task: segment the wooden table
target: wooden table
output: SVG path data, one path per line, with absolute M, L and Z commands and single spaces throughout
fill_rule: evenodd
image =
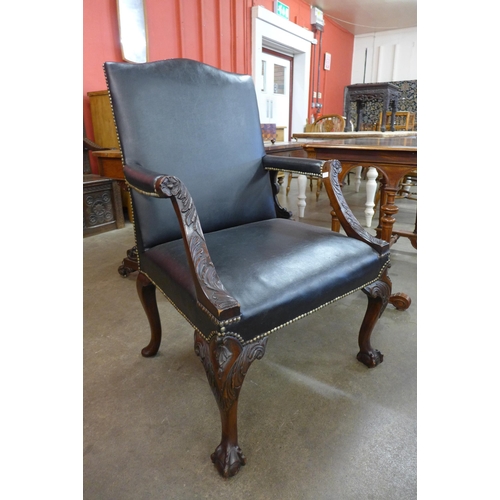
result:
M 417 133 L 413 131 L 405 131 L 385 132 L 375 131 L 362 131 L 358 132 L 316 132 L 294 133 L 293 138 L 299 141 L 304 145 L 314 141 L 322 141 L 338 139 L 356 139 L 374 137 L 386 139 L 392 137 L 398 138 L 407 137 L 415 137 Z M 374 214 L 375 198 L 377 183 L 376 185 L 377 171 L 373 168 L 368 168 L 366 188 L 367 191 L 365 215 L 365 227 L 370 228 Z M 299 183 L 298 206 L 299 204 L 299 216 L 304 217 L 305 201 L 300 208 L 300 200 L 305 199 L 305 179 L 303 183 Z M 361 181 L 362 166 L 358 165 L 353 170 L 355 191 L 359 192 Z
M 337 159 L 341 162 L 343 168 L 339 176 L 341 182 L 350 170 L 360 165 L 374 169 L 381 174 L 380 220 L 376 231 L 378 237 L 387 241 L 392 245 L 400 236 L 408 237 L 413 247 L 417 249 L 417 231 L 416 222 L 414 232 L 402 231 L 397 231 L 393 229 L 398 208 L 394 202 L 399 188 L 399 182 L 405 176 L 417 170 L 417 134 L 413 136 L 397 137 L 369 137 L 338 139 L 305 144 L 304 148 L 310 157 L 324 160 Z M 398 309 L 403 310 L 407 309 L 411 303 L 411 299 L 407 294 L 401 293 L 391 295 L 389 302 Z M 340 231 L 340 224 L 333 210 L 332 212 L 332 231 Z
M 304 148 L 310 158 L 325 159 L 338 159 L 343 167 L 339 177 L 341 182 L 350 170 L 359 166 L 372 167 L 381 174 L 381 195 L 379 224 L 376 230 L 377 236 L 392 244 L 401 236 L 408 237 L 415 248 L 417 247 L 417 235 L 416 226 L 414 232 L 402 231 L 397 231 L 393 229 L 398 208 L 395 203 L 395 198 L 399 188 L 399 182 L 405 176 L 417 170 L 417 135 L 397 137 L 368 137 L 339 139 L 307 143 Z M 332 229 L 337 231 L 341 228 L 339 222 L 333 213 L 332 218 Z M 376 173 L 372 170 L 374 174 L 369 182 L 375 183 Z

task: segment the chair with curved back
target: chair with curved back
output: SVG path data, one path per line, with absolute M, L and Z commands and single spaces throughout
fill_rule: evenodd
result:
M 395 115 L 395 125 L 394 127 L 395 131 L 413 131 L 415 126 L 415 114 L 411 112 L 405 111 L 397 111 Z M 379 118 L 377 124 L 377 130 L 381 131 L 382 116 L 382 112 L 379 112 Z M 388 111 L 386 114 L 386 123 L 390 123 L 392 112 Z
M 330 114 L 328 115 L 324 115 L 322 116 L 314 122 L 314 132 L 343 132 L 345 128 L 345 119 L 343 116 L 336 114 Z
M 144 357 L 155 356 L 160 348 L 162 333 L 155 291 L 159 290 L 194 329 L 194 348 L 202 363 L 220 411 L 222 431 L 221 442 L 210 458 L 223 477 L 234 476 L 246 462 L 237 439 L 237 409 L 239 393 L 250 363 L 263 357 L 270 334 L 354 292 L 363 291 L 369 300 L 358 338 L 359 352 L 356 358 L 370 368 L 384 360 L 382 354 L 370 345 L 371 334 L 389 299 L 392 285 L 387 273 L 390 263 L 389 244 L 368 234 L 355 219 L 344 200 L 338 180 L 339 162 L 265 155 L 256 97 L 252 77 L 226 72 L 193 60 L 173 59 L 140 64 L 108 62 L 104 67 L 122 154 L 124 174 L 131 192 L 138 260 L 137 291 L 150 325 L 150 343 L 141 351 Z M 291 213 L 279 205 L 277 175 L 281 171 L 302 173 L 324 178 L 327 192 L 346 234 L 291 220 Z M 238 102 L 237 112 L 227 114 L 227 102 Z

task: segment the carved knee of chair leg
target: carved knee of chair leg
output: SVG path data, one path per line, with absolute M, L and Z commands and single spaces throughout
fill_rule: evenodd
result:
M 237 338 L 229 336 L 213 337 L 208 343 L 199 333 L 195 331 L 195 352 L 200 358 L 205 369 L 209 383 L 218 405 L 221 417 L 222 431 L 222 441 L 211 456 L 212 461 L 221 475 L 227 478 L 235 475 L 246 462 L 245 458 L 238 444 L 237 427 L 237 406 L 239 393 L 246 373 L 251 363 L 256 359 L 261 359 L 264 355 L 267 337 L 256 342 L 243 346 Z
M 386 270 L 381 278 L 363 289 L 363 291 L 368 297 L 368 306 L 360 331 L 358 341 L 360 351 L 357 356 L 358 360 L 370 368 L 375 367 L 383 361 L 383 354 L 378 350 L 373 348 L 370 341 L 372 333 L 376 323 L 388 304 L 391 293 L 392 284 Z

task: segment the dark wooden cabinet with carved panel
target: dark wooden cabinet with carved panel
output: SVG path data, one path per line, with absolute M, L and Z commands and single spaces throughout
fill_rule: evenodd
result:
M 386 131 L 387 112 L 391 110 L 390 127 L 391 132 L 395 130 L 395 114 L 398 110 L 398 101 L 401 95 L 401 92 L 396 85 L 389 83 L 370 83 L 366 84 L 354 84 L 345 87 L 345 99 L 344 106 L 346 117 L 346 125 L 345 132 L 349 131 L 351 116 L 351 103 L 356 103 L 356 131 L 363 130 L 364 110 L 366 103 L 377 101 L 381 101 L 381 108 L 382 116 L 380 128 L 382 132 Z
M 98 175 L 87 174 L 83 176 L 83 233 L 84 237 L 124 227 L 124 219 L 119 187 L 112 179 L 105 178 Z

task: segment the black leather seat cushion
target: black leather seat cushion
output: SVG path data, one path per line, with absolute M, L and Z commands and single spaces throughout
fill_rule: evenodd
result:
M 219 276 L 227 291 L 241 304 L 241 320 L 227 327 L 225 332 L 232 332 L 248 342 L 324 305 L 363 287 L 375 280 L 388 263 L 388 257 L 381 258 L 377 252 L 364 243 L 326 229 L 286 219 L 270 219 L 205 234 L 208 249 Z M 176 240 L 153 247 L 140 255 L 140 267 L 164 292 L 170 300 L 195 328 L 208 338 L 216 329 L 208 314 L 197 305 L 195 291 L 185 254 L 183 240 Z

